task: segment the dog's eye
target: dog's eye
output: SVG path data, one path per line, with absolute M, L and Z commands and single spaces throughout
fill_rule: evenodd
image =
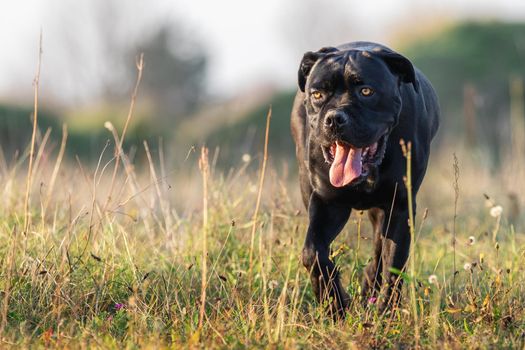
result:
M 314 91 L 313 90 L 312 95 L 315 100 L 319 100 L 322 99 L 323 95 L 320 91 Z
M 374 94 L 374 90 L 372 88 L 366 87 L 362 87 L 360 91 L 361 95 L 366 96 L 370 96 Z

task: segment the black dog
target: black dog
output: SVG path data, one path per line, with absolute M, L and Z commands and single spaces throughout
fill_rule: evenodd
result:
M 337 270 L 330 258 L 330 245 L 345 225 L 352 209 L 368 210 L 375 237 L 374 257 L 366 268 L 362 288 L 364 296 L 377 296 L 379 310 L 398 301 L 401 285 L 397 271 L 404 269 L 410 246 L 407 191 L 403 179 L 406 174 L 406 162 L 400 146 L 401 139 L 412 143 L 412 184 L 414 198 L 422 182 L 428 162 L 431 141 L 437 131 L 439 122 L 439 109 L 437 97 L 430 83 L 422 73 L 415 68 L 408 59 L 384 46 L 368 42 L 354 42 L 334 48 L 330 47 L 304 54 L 298 73 L 299 91 L 296 96 L 291 116 L 292 134 L 295 142 L 303 200 L 309 212 L 309 224 L 302 254 L 303 265 L 310 271 L 313 288 L 318 301 L 332 300 L 332 310 L 343 316 L 350 298 L 342 286 Z M 415 214 L 416 205 L 414 200 L 413 209 Z

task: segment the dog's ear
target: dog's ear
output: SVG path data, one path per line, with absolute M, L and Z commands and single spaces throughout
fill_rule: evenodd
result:
M 298 74 L 298 84 L 301 91 L 304 92 L 307 78 L 312 68 L 317 61 L 328 53 L 338 51 L 338 49 L 333 47 L 325 47 L 316 52 L 306 52 L 303 57 L 299 67 Z
M 393 73 L 399 76 L 402 82 L 407 83 L 412 83 L 416 93 L 419 92 L 419 85 L 416 76 L 414 67 L 410 61 L 405 57 L 400 54 L 393 51 L 387 50 L 381 50 L 375 52 L 387 65 Z

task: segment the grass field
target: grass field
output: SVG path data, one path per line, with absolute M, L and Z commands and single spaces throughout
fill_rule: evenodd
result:
M 254 221 L 259 187 L 261 155 L 240 162 L 237 170 L 222 172 L 210 165 L 208 172 L 199 170 L 199 152 L 191 152 L 187 160 L 178 164 L 168 164 L 153 153 L 149 164 L 133 166 L 123 153 L 116 174 L 113 150 L 107 150 L 97 167 L 61 160 L 58 152 L 46 152 L 45 144 L 37 142 L 31 176 L 27 178 L 27 160 L 0 167 L 1 209 L 1 309 L 2 347 L 25 347 L 178 348 L 182 347 L 225 348 L 400 348 L 522 348 L 525 334 L 524 267 L 525 242 L 516 199 L 507 200 L 507 187 L 523 194 L 517 171 L 510 177 L 487 173 L 471 154 L 459 155 L 459 180 L 455 182 L 452 153 L 444 152 L 435 155 L 419 197 L 414 254 L 415 272 L 407 273 L 402 305 L 388 314 L 379 316 L 372 301 L 364 308 L 359 297 L 360 274 L 371 254 L 371 231 L 365 213 L 355 212 L 332 248 L 345 285 L 354 297 L 346 320 L 335 323 L 314 300 L 306 270 L 300 264 L 300 254 L 307 220 L 293 176 L 277 173 L 269 165 L 261 193 L 261 204 Z M 26 216 L 25 195 L 29 178 L 31 187 Z M 415 300 L 408 295 L 410 284 L 415 285 Z M 457 245 L 454 253 L 452 241 L 455 231 Z M 458 272 L 454 278 L 454 261 Z
M 404 273 L 405 286 L 401 305 L 385 314 L 378 314 L 373 300 L 359 300 L 361 273 L 371 255 L 371 231 L 365 213 L 355 212 L 332 248 L 344 282 L 353 298 L 345 320 L 336 322 L 314 299 L 306 270 L 302 267 L 299 259 L 308 219 L 298 197 L 298 184 L 292 172 L 275 171 L 270 153 L 268 167 L 261 154 L 246 155 L 231 172 L 215 167 L 216 156 L 189 150 L 186 159 L 172 163 L 163 152 L 151 152 L 147 143 L 143 144 L 149 162 L 134 164 L 118 146 L 126 134 L 108 123 L 104 126 L 114 135 L 114 142 L 105 149 L 97 165 L 62 158 L 67 142 L 65 131 L 62 145 L 48 145 L 46 136 L 34 138 L 21 158 L 9 163 L 0 158 L 0 241 L 0 329 L 2 348 L 261 348 L 367 349 L 372 348 L 523 348 L 525 337 L 525 241 L 520 206 L 525 174 L 520 152 L 511 151 L 501 170 L 490 172 L 483 162 L 485 156 L 474 151 L 455 152 L 450 145 L 433 155 L 425 183 L 419 193 L 411 268 Z

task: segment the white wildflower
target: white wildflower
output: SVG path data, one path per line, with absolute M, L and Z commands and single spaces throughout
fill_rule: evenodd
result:
M 495 218 L 500 217 L 502 214 L 503 208 L 499 205 L 495 206 L 493 206 L 490 210 L 490 215 Z
M 246 153 L 242 155 L 242 160 L 245 164 L 246 163 L 250 162 L 251 158 L 250 154 L 248 154 Z
M 468 263 L 465 263 L 463 267 L 465 269 L 463 270 L 470 271 L 472 269 L 472 265 L 471 264 L 467 262 Z
M 437 284 L 438 280 L 438 277 L 434 274 L 433 274 L 429 276 L 428 281 L 431 284 Z
M 468 245 L 472 246 L 473 245 L 476 243 L 476 238 L 473 236 L 469 236 L 468 241 Z

